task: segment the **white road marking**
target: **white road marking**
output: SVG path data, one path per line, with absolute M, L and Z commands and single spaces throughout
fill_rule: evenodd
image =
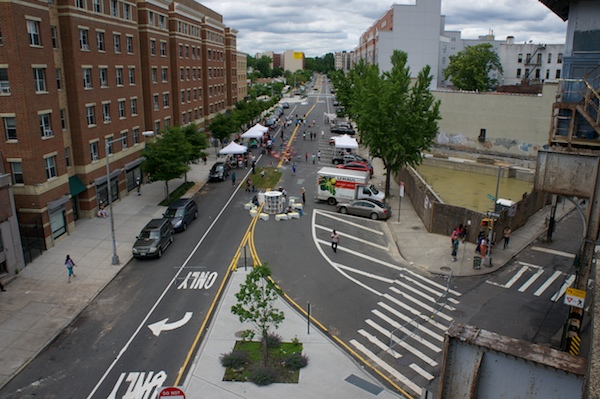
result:
M 433 380 L 434 378 L 434 376 L 419 366 L 413 363 L 409 366 L 409 367 L 419 374 L 425 378 L 429 381 Z
M 531 249 L 540 252 L 548 253 L 549 254 L 561 256 L 573 259 L 575 258 L 575 254 L 573 254 L 561 251 L 554 250 L 547 248 L 535 246 L 532 246 Z
M 342 270 L 345 270 L 374 279 L 385 282 L 391 284 L 395 281 L 394 280 L 382 277 L 378 275 L 354 268 L 342 265 L 338 263 L 336 263 L 337 267 Z
M 539 268 L 537 272 L 530 277 L 518 290 L 520 292 L 525 292 L 544 272 L 544 268 Z
M 559 271 L 555 271 L 553 275 L 548 279 L 546 281 L 543 285 L 539 287 L 537 291 L 535 291 L 533 295 L 536 296 L 541 296 L 546 289 L 563 273 Z
M 415 320 L 415 318 L 410 318 L 394 309 L 384 303 L 380 302 L 377 304 L 386 310 L 407 323 L 409 323 L 412 327 L 416 327 L 420 331 L 422 331 L 433 338 L 441 342 L 444 342 L 444 337 L 436 333 L 429 329 L 419 322 L 421 320 Z
M 346 220 L 345 218 L 339 217 L 333 215 L 339 215 L 336 213 L 319 210 L 315 210 L 313 214 L 318 214 L 335 220 L 339 222 L 342 222 L 351 226 L 360 228 L 361 230 L 365 230 L 370 232 L 376 234 L 383 236 L 385 234 L 381 230 L 373 229 L 365 226 L 361 224 Z
M 421 287 L 421 288 L 434 294 L 439 297 L 443 296 L 446 291 L 446 287 L 442 287 L 442 291 L 438 291 L 419 282 L 414 279 L 403 274 L 400 274 L 400 277 L 405 279 L 410 282 L 414 285 Z M 448 290 L 449 293 L 452 293 L 456 296 L 460 296 L 461 294 L 457 292 L 452 290 Z
M 406 309 L 410 309 L 409 311 L 414 314 L 420 314 L 422 313 L 418 311 L 413 309 L 413 308 L 406 305 L 404 303 L 388 294 L 384 294 L 383 297 L 393 302 Z M 454 320 L 440 311 L 435 311 L 431 312 L 431 315 L 438 315 L 442 318 L 446 319 L 448 322 L 452 322 Z
M 559 291 L 556 292 L 551 298 L 552 301 L 557 302 L 565 293 L 567 288 L 569 288 L 574 281 L 576 277 L 575 275 L 572 275 L 564 282 Z
M 500 284 L 486 279 L 486 283 L 488 283 L 492 285 L 498 286 L 502 288 L 509 288 L 517 282 L 528 269 L 528 267 L 527 266 L 523 266 L 508 282 L 504 284 Z
M 390 287 L 390 290 L 421 307 L 433 313 L 437 310 L 430 306 L 423 303 L 423 302 L 416 299 L 406 294 L 394 287 Z M 441 302 L 439 304 L 441 307 L 454 312 L 455 308 L 454 307 L 447 305 Z
M 397 359 L 402 357 L 402 355 L 392 349 L 387 345 L 382 342 L 376 337 L 366 331 L 362 329 L 361 328 L 358 332 L 358 333 L 366 338 L 372 343 L 387 353 L 391 355 L 395 358 Z
M 375 247 L 384 251 L 389 251 L 389 245 L 385 246 L 373 243 L 373 242 L 366 240 L 364 240 L 353 235 L 344 234 L 344 233 L 337 230 L 336 230 L 340 236 L 344 238 L 345 239 L 350 239 L 370 246 Z M 317 228 L 328 231 L 331 231 L 331 229 L 327 227 L 320 225 L 315 225 L 315 228 Z
M 406 386 L 406 387 L 420 396 L 422 391 L 420 387 L 415 384 L 384 361 L 378 357 L 357 341 L 353 340 L 350 343 L 379 366 L 384 369 L 396 379 Z
M 449 328 L 442 324 L 434 320 L 433 320 L 432 316 L 427 316 L 423 314 L 393 297 L 388 294 L 384 294 L 383 297 L 391 301 L 402 308 L 406 310 L 410 313 L 423 319 L 429 321 L 427 322 L 431 324 L 443 331 L 445 331 Z
M 419 350 L 413 347 L 404 341 L 393 335 L 391 331 L 389 331 L 371 320 L 367 318 L 366 323 L 387 337 L 390 337 L 393 342 L 419 358 L 431 366 L 434 367 L 439 364 Z
M 419 329 L 418 327 L 414 330 L 411 331 L 402 325 L 376 309 L 371 312 L 376 315 L 383 320 L 393 327 L 394 329 L 402 332 L 406 335 L 410 337 L 431 350 L 437 353 L 441 352 L 441 348 L 434 344 L 428 341 L 421 337 L 418 333 Z
M 399 280 L 395 280 L 394 283 L 401 286 L 402 287 L 407 290 L 411 291 L 420 296 L 428 300 L 433 303 L 437 303 L 438 299 L 444 295 L 442 293 L 437 299 L 431 296 L 427 295 L 421 291 L 409 285 L 404 283 Z M 448 298 L 449 301 L 453 303 L 457 304 L 460 303 L 456 300 L 452 298 Z

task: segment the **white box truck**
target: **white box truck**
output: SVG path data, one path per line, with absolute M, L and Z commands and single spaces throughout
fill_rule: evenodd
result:
M 370 175 L 368 171 L 360 171 L 328 167 L 324 167 L 317 173 L 317 182 L 316 199 L 326 201 L 329 205 L 334 205 L 339 201 L 344 201 L 367 198 L 383 201 L 385 197 L 384 193 L 378 190 L 372 185 L 369 184 Z

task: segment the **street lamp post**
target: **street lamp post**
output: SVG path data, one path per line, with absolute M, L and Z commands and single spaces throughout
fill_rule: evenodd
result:
M 112 257 L 112 265 L 118 265 L 120 262 L 117 254 L 115 233 L 114 224 L 113 210 L 112 203 L 112 194 L 110 174 L 109 153 L 110 145 L 116 142 L 121 141 L 125 139 L 125 136 L 117 139 L 111 140 L 106 140 L 105 154 L 106 156 L 106 166 L 107 186 L 107 190 L 109 209 L 109 213 L 111 232 L 113 254 Z

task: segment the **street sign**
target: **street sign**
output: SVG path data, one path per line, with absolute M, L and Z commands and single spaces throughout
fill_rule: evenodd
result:
M 499 218 L 500 216 L 500 214 L 499 213 L 491 212 L 487 212 L 487 216 L 495 218 Z
M 158 396 L 158 399 L 185 399 L 185 395 L 183 391 L 179 388 L 175 387 L 168 387 L 161 390 Z
M 573 288 L 566 288 L 564 303 L 570 306 L 580 308 L 584 308 L 586 293 L 585 291 Z
M 495 201 L 495 197 L 490 194 L 487 194 L 487 196 L 490 200 Z

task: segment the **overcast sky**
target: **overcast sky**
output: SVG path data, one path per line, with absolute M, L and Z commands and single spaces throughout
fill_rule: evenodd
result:
M 307 57 L 322 56 L 329 52 L 354 50 L 358 43 L 359 36 L 366 30 L 392 6 L 394 0 L 305 0 L 301 1 L 287 0 L 195 0 L 223 15 L 225 25 L 239 31 L 237 49 L 253 56 L 258 52 L 269 51 L 281 53 L 287 50 L 303 51 Z M 517 43 L 531 41 L 546 44 L 560 44 L 565 42 L 566 23 L 537 0 L 442 0 L 442 14 L 446 16 L 446 30 L 461 30 L 463 38 L 476 38 L 492 30 L 498 40 L 505 40 L 507 36 L 514 36 Z M 411 0 L 395 0 L 398 4 L 409 4 Z

